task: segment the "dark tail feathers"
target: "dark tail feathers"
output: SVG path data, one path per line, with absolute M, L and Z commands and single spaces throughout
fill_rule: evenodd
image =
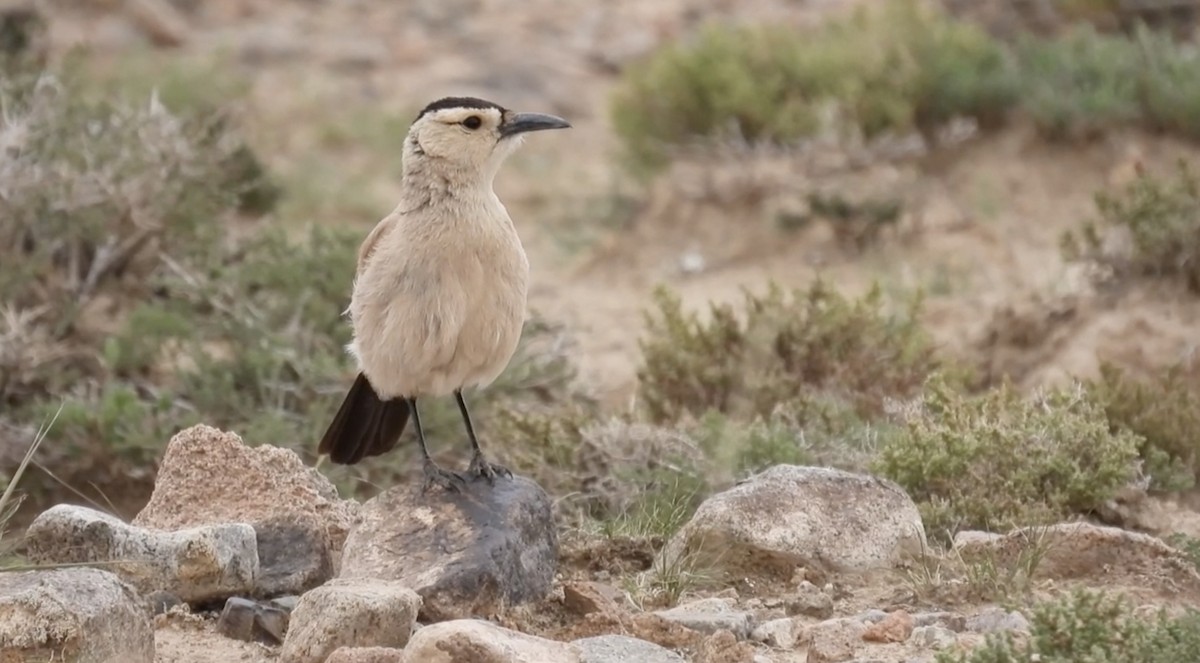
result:
M 328 453 L 332 461 L 337 464 L 352 465 L 367 457 L 379 455 L 391 450 L 396 444 L 408 421 L 410 414 L 408 403 L 401 398 L 382 401 L 363 373 L 359 373 L 319 444 L 318 454 Z

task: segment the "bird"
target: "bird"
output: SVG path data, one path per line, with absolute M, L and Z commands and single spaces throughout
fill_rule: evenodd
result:
M 397 206 L 376 224 L 359 245 L 348 313 L 353 334 L 346 348 L 357 364 L 357 374 L 318 445 L 318 455 L 328 454 L 334 464 L 349 465 L 392 451 L 411 418 L 423 461 L 422 492 L 434 486 L 461 493 L 466 481 L 513 476 L 509 468 L 489 460 L 481 449 L 463 393 L 465 389 L 486 388 L 502 373 L 515 353 L 525 319 L 530 264 L 512 220 L 492 186 L 502 164 L 531 132 L 571 128 L 569 121 L 547 113 L 513 111 L 494 102 L 470 96 L 443 97 L 427 104 L 412 122 L 403 143 L 401 188 Z M 418 400 L 454 395 L 473 453 L 465 474 L 441 468 L 431 457 L 417 408 Z

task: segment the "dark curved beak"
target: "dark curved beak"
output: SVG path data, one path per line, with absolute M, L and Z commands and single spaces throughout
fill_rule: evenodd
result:
M 527 132 L 554 129 L 571 128 L 570 123 L 559 117 L 541 113 L 525 112 L 513 114 L 501 124 L 499 131 L 502 137 L 508 137 Z

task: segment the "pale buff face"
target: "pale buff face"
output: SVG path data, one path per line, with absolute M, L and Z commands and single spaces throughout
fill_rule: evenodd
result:
M 500 128 L 505 119 L 500 110 L 493 108 L 447 108 L 427 113 L 415 122 L 410 131 L 405 151 L 463 169 L 473 170 L 483 173 L 493 173 L 503 161 L 521 142 L 521 135 L 502 136 Z

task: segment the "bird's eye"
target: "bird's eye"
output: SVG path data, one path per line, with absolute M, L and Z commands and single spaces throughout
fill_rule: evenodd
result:
M 477 129 L 481 126 L 482 122 L 481 118 L 473 115 L 469 117 L 462 121 L 462 124 L 469 129 L 473 130 Z

